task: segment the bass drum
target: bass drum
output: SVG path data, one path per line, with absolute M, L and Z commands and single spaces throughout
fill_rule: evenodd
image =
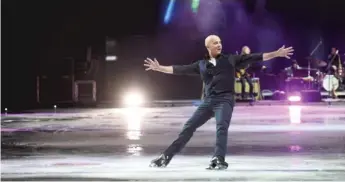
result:
M 335 90 L 339 87 L 339 80 L 333 75 L 325 75 L 322 82 L 323 87 L 326 91 L 330 91 Z

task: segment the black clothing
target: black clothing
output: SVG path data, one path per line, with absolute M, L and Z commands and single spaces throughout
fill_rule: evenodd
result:
M 328 62 L 331 66 L 334 65 L 338 67 L 339 63 L 339 60 L 340 58 L 338 54 L 329 54 L 327 58 L 328 60 Z
M 251 54 L 247 55 L 221 55 L 216 58 L 216 67 L 207 60 L 201 60 L 189 65 L 177 66 L 173 66 L 173 74 L 200 74 L 205 86 L 205 97 L 201 105 L 197 109 L 189 120 L 185 124 L 177 139 L 166 149 L 163 155 L 168 157 L 170 159 L 184 147 L 191 138 L 196 129 L 208 121 L 211 117 L 215 116 L 217 128 L 217 134 L 215 151 L 214 155 L 215 157 L 224 159 L 226 154 L 227 147 L 228 131 L 235 101 L 234 98 L 235 68 L 243 68 L 252 63 L 263 60 L 263 54 Z
M 229 93 L 234 94 L 235 74 L 235 68 L 246 68 L 250 64 L 263 60 L 263 54 L 234 55 L 225 55 L 221 54 L 216 60 L 216 67 L 207 60 L 201 60 L 189 65 L 184 65 L 180 66 L 180 65 L 173 66 L 173 74 L 200 74 L 201 78 L 205 85 L 205 93 L 206 97 L 207 97 L 224 93 Z
M 249 96 L 252 97 L 253 97 L 253 84 L 251 79 L 248 75 L 244 75 L 239 78 L 241 83 L 241 94 L 243 99 L 245 96 L 245 82 L 246 80 L 249 86 Z
M 211 117 L 215 116 L 216 122 L 217 137 L 216 138 L 216 146 L 214 156 L 217 157 L 221 157 L 225 158 L 226 153 L 227 149 L 228 129 L 229 127 L 234 105 L 234 97 L 231 95 L 224 95 L 222 96 L 218 96 L 211 98 L 206 98 L 202 103 L 197 109 L 189 120 L 185 124 L 181 132 L 176 140 L 165 150 L 164 155 L 172 157 L 182 149 L 192 137 L 197 128 L 201 126 L 208 121 Z
M 332 75 L 336 75 L 335 71 L 337 71 L 333 69 L 332 66 L 336 66 L 337 68 L 339 67 L 339 63 L 340 57 L 338 54 L 329 54 L 327 58 L 328 60 L 328 64 L 326 70 L 327 73 Z M 342 64 L 341 62 L 340 64 Z

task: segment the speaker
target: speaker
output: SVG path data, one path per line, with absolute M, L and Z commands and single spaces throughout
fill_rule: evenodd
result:
M 320 102 L 322 101 L 321 92 L 318 90 L 303 90 L 299 93 L 301 94 L 301 98 L 302 102 Z
M 74 101 L 78 103 L 95 103 L 96 101 L 96 81 L 92 80 L 76 80 L 74 84 Z

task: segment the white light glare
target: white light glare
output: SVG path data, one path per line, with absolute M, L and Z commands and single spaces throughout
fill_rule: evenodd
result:
M 143 104 L 144 103 L 144 99 L 143 95 L 138 92 L 132 92 L 127 94 L 126 94 L 124 98 L 124 104 L 127 106 L 139 106 Z
M 117 56 L 106 56 L 106 61 L 116 61 L 117 60 Z

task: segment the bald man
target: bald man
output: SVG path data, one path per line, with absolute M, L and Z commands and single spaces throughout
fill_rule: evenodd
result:
M 288 57 L 293 54 L 293 48 L 291 47 L 285 48 L 284 46 L 277 50 L 272 52 L 241 55 L 232 55 L 222 54 L 222 46 L 221 39 L 216 35 L 210 35 L 205 40 L 205 46 L 208 52 L 208 56 L 205 58 L 189 65 L 181 65 L 163 66 L 155 59 L 146 58 L 144 65 L 147 70 L 151 70 L 169 74 L 196 74 L 200 75 L 205 85 L 205 97 L 202 103 L 193 114 L 190 119 L 188 119 L 178 137 L 159 157 L 151 161 L 150 167 L 166 167 L 174 156 L 184 147 L 191 138 L 198 127 L 202 126 L 205 123 L 214 115 L 216 120 L 216 139 L 215 150 L 209 166 L 207 169 L 219 169 L 217 170 L 227 169 L 228 165 L 225 161 L 227 147 L 228 131 L 232 115 L 234 104 L 234 96 L 235 68 L 243 68 L 252 63 L 270 60 L 277 57 Z

